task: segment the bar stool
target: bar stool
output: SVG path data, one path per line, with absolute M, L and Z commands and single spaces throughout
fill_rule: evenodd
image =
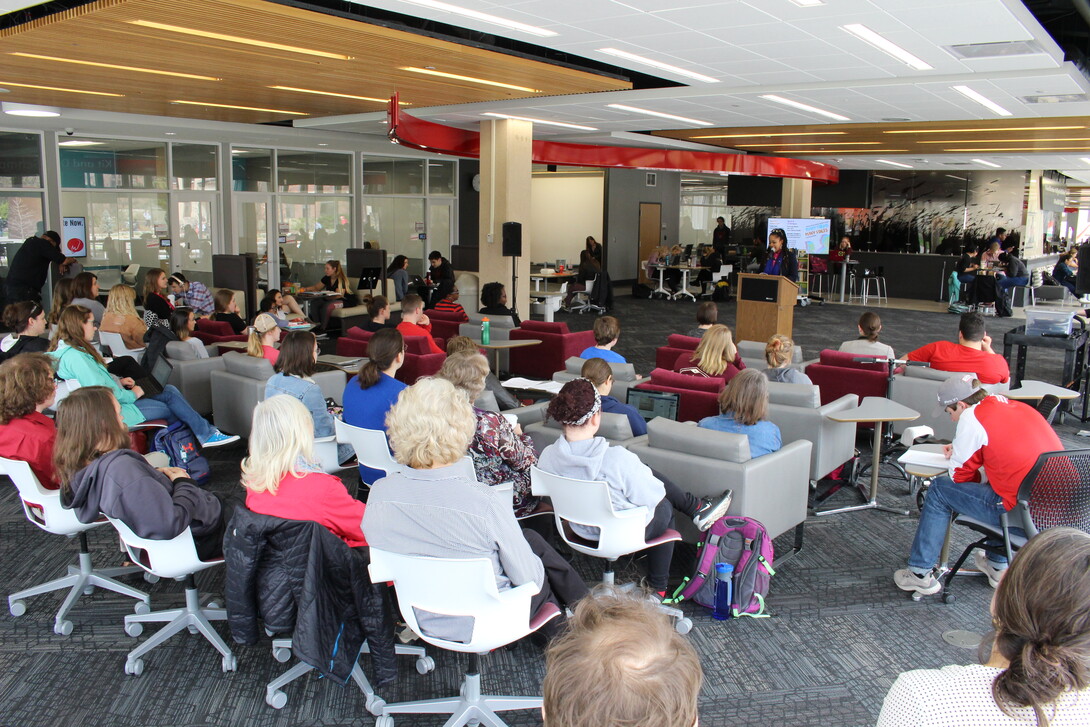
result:
M 863 305 L 867 305 L 870 298 L 873 297 L 877 299 L 879 305 L 886 304 L 888 300 L 886 293 L 886 282 L 883 273 L 883 268 L 878 267 L 873 274 L 868 275 L 865 272 L 860 281 L 861 301 Z M 873 295 L 870 293 L 873 282 Z

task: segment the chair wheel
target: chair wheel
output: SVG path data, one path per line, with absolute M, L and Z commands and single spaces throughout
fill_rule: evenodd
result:
M 365 705 L 366 709 L 373 715 L 380 717 L 382 716 L 386 705 L 386 701 L 373 693 L 367 697 Z
M 946 604 L 950 604 L 955 603 L 956 599 L 956 595 L 951 593 L 944 593 L 942 597 L 942 601 Z
M 377 716 L 375 723 L 375 727 L 394 727 L 394 720 L 392 716 L 388 715 Z
M 225 673 L 237 670 L 237 657 L 233 654 L 222 656 L 221 665 L 222 671 Z
M 911 594 L 911 598 L 914 602 L 918 602 L 922 600 L 923 595 L 917 592 L 912 592 Z
M 146 582 L 152 584 L 156 583 L 160 580 L 159 576 L 149 572 L 145 572 L 143 577 Z
M 64 620 L 54 624 L 54 632 L 59 635 L 66 636 L 70 635 L 73 630 L 73 623 L 69 620 Z
M 277 690 L 266 694 L 265 702 L 272 708 L 280 710 L 286 706 L 288 699 L 286 693 L 281 690 Z
M 293 651 L 289 648 L 281 647 L 273 647 L 273 655 L 275 660 L 280 663 L 285 663 L 290 660 Z
M 136 658 L 138 659 L 130 659 L 125 662 L 125 673 L 134 676 L 141 676 L 144 670 L 144 663 L 142 659 Z
M 196 626 L 192 625 L 191 625 L 187 627 L 188 631 L 191 635 L 195 635 L 198 634 L 198 630 Z
M 26 612 L 26 605 L 24 601 L 20 600 L 9 602 L 9 611 L 13 617 L 18 617 L 24 615 Z
M 675 626 L 675 630 L 682 635 L 688 634 L 692 630 L 693 624 L 689 618 L 685 617 L 677 620 Z
M 205 608 L 212 609 L 216 609 L 220 608 L 219 602 L 215 600 L 211 600 L 206 603 Z
M 419 674 L 427 674 L 435 669 L 435 663 L 433 658 L 429 656 L 422 656 L 417 659 L 415 666 Z
M 151 608 L 149 603 L 142 601 L 138 601 L 134 607 L 134 613 L 140 615 L 147 614 L 151 612 Z
M 83 594 L 86 595 L 91 595 L 94 593 L 95 587 L 92 585 L 87 585 L 83 590 Z
M 125 624 L 124 629 L 127 635 L 134 638 L 139 636 L 143 631 L 143 625 L 139 622 L 129 622 Z

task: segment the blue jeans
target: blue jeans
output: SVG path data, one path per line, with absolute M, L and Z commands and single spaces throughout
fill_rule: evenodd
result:
M 954 512 L 1000 528 L 1000 516 L 1005 510 L 1002 500 L 988 484 L 971 482 L 955 483 L 947 475 L 935 479 L 927 492 L 908 563 L 911 570 L 924 572 L 929 571 L 935 566 L 940 554 L 948 525 Z M 988 552 L 989 560 L 1000 566 L 1006 563 L 1007 558 Z
M 147 419 L 165 419 L 170 425 L 179 420 L 184 422 L 194 433 L 199 441 L 203 444 L 215 431 L 214 427 L 193 409 L 176 387 L 172 385 L 166 385 L 162 394 L 142 397 L 134 403 Z
M 1008 289 L 1019 286 L 1027 286 L 1029 283 L 1029 277 L 1015 277 L 1005 276 L 997 279 L 997 285 L 1001 291 L 1006 292 Z

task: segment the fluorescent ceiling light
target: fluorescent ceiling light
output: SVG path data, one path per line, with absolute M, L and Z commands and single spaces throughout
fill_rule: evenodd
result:
M 994 168 L 1001 168 L 1001 165 L 996 164 L 989 161 L 977 158 L 969 160 L 975 163 Z
M 901 179 L 875 173 L 872 175 L 877 178 L 880 178 L 893 181 L 902 181 Z
M 68 88 L 29 84 L 6 81 L 0 81 L 0 85 L 25 88 L 54 91 L 89 95 L 113 97 L 123 97 L 123 94 L 102 92 Z
M 1014 114 L 991 100 L 972 89 L 963 85 L 951 86 L 951 88 L 960 93 L 971 100 L 987 108 L 1000 116 L 1010 116 Z
M 28 58 L 96 67 L 175 77 L 209 81 L 221 81 L 221 78 L 185 73 L 106 63 L 28 53 L 20 52 L 13 52 L 9 55 Z
M 848 24 L 840 27 L 845 31 L 866 42 L 877 49 L 899 60 L 915 70 L 933 70 L 932 66 L 906 50 L 895 44 L 876 32 L 861 24 Z
M 1090 157 L 1084 157 L 1079 159 L 1081 161 L 1089 165 L 1090 165 Z
M 244 106 L 240 105 L 236 105 L 180 100 L 173 100 L 169 103 L 197 106 L 231 109 L 254 111 L 305 116 L 310 114 L 306 112 L 299 112 L 286 110 Z
M 806 142 L 802 143 L 786 142 L 765 143 L 755 144 L 751 143 L 737 144 L 738 147 L 752 147 L 785 146 L 793 147 L 804 146 L 852 146 L 875 145 L 880 145 L 882 142 L 870 141 L 865 141 L 861 142 Z
M 717 83 L 720 81 L 714 78 L 655 60 L 641 56 L 625 51 L 613 48 L 601 48 L 597 51 L 603 53 L 683 76 L 707 83 Z
M 970 181 L 966 178 L 950 174 L 946 174 L 945 176 L 961 181 L 966 181 L 964 182 Z
M 1073 125 L 1069 126 L 1042 126 L 1020 127 L 999 127 L 977 128 L 942 129 L 898 130 L 892 130 L 884 131 L 885 134 L 919 134 L 942 133 L 964 133 L 987 132 L 1032 131 L 1082 129 L 1087 127 L 1079 125 Z
M 759 97 L 761 98 L 785 105 L 790 107 L 824 116 L 832 119 L 846 122 L 851 120 L 848 117 L 780 96 L 773 94 L 766 94 Z
M 267 88 L 278 90 L 283 90 L 303 93 L 367 101 L 385 104 L 389 100 L 384 98 L 367 97 L 341 93 L 324 91 L 277 85 L 274 85 Z M 411 105 L 410 102 L 399 101 L 399 105 Z
M 1090 146 L 1082 146 L 1068 145 L 1070 146 L 1046 147 L 1025 147 L 971 148 L 956 148 L 944 149 L 945 152 L 981 152 L 1006 153 L 1016 151 L 1075 151 L 1090 150 Z
M 820 6 L 825 4 L 824 0 L 789 0 L 794 4 L 801 7 L 813 7 Z
M 563 122 L 551 121 L 527 117 L 490 112 L 485 112 L 481 115 L 492 117 L 515 120 L 526 121 L 539 124 L 554 126 L 579 130 L 594 131 L 599 130 L 593 127 L 586 126 Z
M 794 132 L 770 133 L 721 134 L 711 135 L 690 136 L 691 139 L 741 138 L 756 138 L 777 137 L 800 136 L 815 136 L 844 135 L 848 132 L 838 131 L 830 132 Z
M 338 60 L 351 60 L 353 56 L 293 46 L 262 40 L 224 34 L 143 20 L 132 20 L 127 22 L 139 26 L 194 36 L 205 39 L 219 40 L 267 49 L 284 51 Z
M 549 37 L 558 36 L 556 32 L 539 27 L 530 25 L 481 12 L 452 5 L 436 0 L 400 0 L 406 3 L 443 11 L 488 23 L 542 37 Z
M 712 126 L 710 122 L 703 121 L 681 116 L 620 104 L 607 104 L 607 107 L 617 109 L 634 113 L 647 115 L 692 124 L 706 126 Z
M 58 143 L 58 146 L 67 147 L 83 147 L 99 145 L 103 145 L 104 142 L 85 140 L 67 140 Z
M 36 118 L 44 118 L 57 117 L 61 115 L 60 109 L 48 106 L 7 102 L 1 102 L 0 106 L 5 114 L 9 115 Z
M 910 150 L 902 149 L 877 149 L 870 148 L 866 149 L 853 149 L 817 150 L 783 149 L 772 150 L 767 153 L 780 153 L 800 155 L 819 156 L 827 156 L 845 154 L 867 154 L 871 155 L 879 153 L 886 154 L 891 154 L 908 153 Z
M 947 140 L 932 140 L 918 141 L 919 144 L 971 143 L 1019 143 L 1032 142 L 1045 143 L 1075 141 L 1088 141 L 1087 137 L 1074 137 L 1072 138 L 1032 138 L 1010 139 L 989 139 L 973 140 L 969 139 Z
M 898 162 L 882 159 L 875 159 L 876 162 L 885 164 L 901 168 L 910 169 L 914 168 L 912 166 Z
M 527 92 L 528 93 L 540 93 L 540 90 L 527 87 L 474 77 L 438 71 L 433 69 L 414 67 L 401 67 L 400 70 L 463 81 Z

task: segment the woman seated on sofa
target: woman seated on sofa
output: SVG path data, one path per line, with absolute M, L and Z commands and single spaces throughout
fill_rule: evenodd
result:
M 157 268 L 148 271 L 145 275 L 143 301 L 144 311 L 144 322 L 149 327 L 156 325 L 160 325 L 164 327 L 169 327 L 169 320 L 174 306 L 164 294 L 168 287 L 168 278 L 166 272 Z
M 396 325 L 390 321 L 391 313 L 390 303 L 386 297 L 379 295 L 371 298 L 367 305 L 369 321 L 362 326 L 363 330 L 374 333 L 384 329 L 396 329 Z
M 285 297 L 279 290 L 275 290 L 263 297 L 258 306 L 258 312 L 267 314 L 273 317 L 280 328 L 285 328 L 291 323 L 306 323 L 306 318 L 301 312 L 297 314 L 291 311 L 289 306 L 285 303 Z
M 52 459 L 56 434 L 55 422 L 41 412 L 53 405 L 56 391 L 51 357 L 41 353 L 23 353 L 0 364 L 0 457 L 27 462 L 42 487 L 56 490 L 58 486 Z
M 530 514 L 538 508 L 540 499 L 531 494 L 530 467 L 538 462 L 530 436 L 523 434 L 519 424 L 512 425 L 503 415 L 473 407 L 476 420 L 476 431 L 468 451 L 474 463 L 478 481 L 492 486 L 511 481 L 513 485 L 513 507 L 517 517 Z M 485 379 L 489 372 L 489 366 L 484 356 L 475 350 L 448 355 L 436 376 L 451 382 L 465 394 L 472 405 L 485 389 Z
M 316 337 L 312 332 L 295 331 L 287 334 L 282 342 L 274 369 L 277 373 L 268 380 L 265 389 L 265 398 L 283 394 L 292 396 L 302 402 L 311 414 L 313 425 L 313 437 L 320 438 L 336 435 L 333 416 L 328 410 L 325 398 L 318 384 L 311 378 L 315 371 L 319 351 Z M 337 447 L 338 453 L 338 462 L 346 462 L 355 454 L 351 444 L 339 443 Z
M 0 340 L 0 362 L 22 353 L 45 352 L 49 346 L 49 340 L 41 336 L 47 329 L 45 312 L 41 305 L 32 301 L 22 301 L 5 306 L 3 313 L 3 324 L 14 332 Z
M 605 360 L 598 358 L 586 359 L 581 369 L 581 376 L 589 380 L 595 387 L 601 398 L 602 412 L 608 413 L 624 414 L 629 422 L 633 436 L 641 436 L 647 433 L 646 421 L 637 411 L 634 407 L 620 401 L 610 395 L 614 382 L 611 368 Z
M 70 393 L 59 406 L 56 419 L 57 431 L 54 460 L 66 507 L 72 508 L 80 522 L 93 523 L 104 514 L 122 521 L 141 537 L 153 540 L 171 540 L 189 528 L 192 533 L 198 557 L 204 561 L 222 556 L 223 530 L 231 508 L 215 494 L 198 486 L 184 469 L 174 467 L 154 468 L 139 454 L 131 449 L 129 434 L 118 401 L 105 386 L 86 386 Z
M 212 320 L 228 323 L 236 336 L 243 333 L 247 326 L 240 314 L 234 291 L 227 289 L 220 289 L 214 295 L 214 305 L 215 311 L 211 317 Z
M 132 287 L 122 284 L 117 284 L 110 289 L 106 307 L 100 327 L 101 332 L 117 333 L 121 336 L 125 347 L 131 349 L 139 349 L 145 346 L 144 336 L 147 332 L 147 327 L 135 308 L 136 293 Z
M 291 520 L 309 520 L 319 523 L 352 547 L 368 545 L 361 529 L 365 505 L 351 496 L 339 478 L 323 472 L 314 457 L 314 441 L 312 420 L 306 407 L 292 396 L 276 395 L 258 404 L 253 413 L 252 433 L 249 440 L 249 454 L 242 462 L 242 483 L 246 490 L 246 507 L 256 513 Z
M 680 355 L 675 363 L 675 372 L 711 378 L 721 378 L 727 383 L 746 367 L 733 340 L 730 329 L 726 325 L 717 324 L 710 327 L 705 333 L 696 349 L 692 353 L 686 352 Z
M 202 359 L 210 357 L 203 342 L 191 335 L 195 329 L 196 322 L 193 310 L 186 307 L 178 307 L 172 312 L 170 320 L 170 328 L 179 340 L 192 347 L 197 358 Z
M 281 331 L 275 318 L 266 313 L 259 313 L 255 319 L 254 324 L 250 330 L 247 346 L 247 354 L 257 358 L 264 358 L 275 366 L 281 352 L 274 345 L 281 339 Z
M 861 356 L 886 358 L 891 361 L 896 358 L 893 348 L 886 344 L 879 342 L 878 338 L 882 328 L 881 316 L 871 310 L 862 314 L 858 322 L 859 337 L 842 343 L 838 349 L 842 352 L 846 352 Z
M 56 360 L 56 377 L 66 380 L 75 379 L 82 387 L 103 386 L 110 390 L 119 402 L 125 425 L 131 427 L 153 419 L 164 419 L 170 424 L 181 420 L 191 429 L 204 448 L 236 442 L 240 437 L 223 434 L 195 411 L 174 385 L 166 385 L 161 393 L 147 396 L 131 377 L 123 377 L 117 380 L 109 372 L 101 355 L 89 342 L 96 330 L 91 312 L 80 306 L 69 306 L 60 316 L 57 330 L 51 342 L 50 355 Z M 120 357 L 124 360 L 132 360 L 127 357 Z
M 73 280 L 71 303 L 80 305 L 91 311 L 95 318 L 96 324 L 101 324 L 105 309 L 98 299 L 99 292 L 98 277 L 89 271 L 85 271 L 76 275 Z
M 782 445 L 781 434 L 778 426 L 767 419 L 768 405 L 768 380 L 762 373 L 750 368 L 735 376 L 718 396 L 720 415 L 703 418 L 698 424 L 702 428 L 745 435 L 749 438 L 750 454 L 754 458 L 779 450 Z
M 765 349 L 765 357 L 768 367 L 764 371 L 765 376 L 771 381 L 782 383 L 803 384 L 812 385 L 810 378 L 798 370 L 791 367 L 794 349 L 793 340 L 781 334 L 775 334 L 769 339 Z

